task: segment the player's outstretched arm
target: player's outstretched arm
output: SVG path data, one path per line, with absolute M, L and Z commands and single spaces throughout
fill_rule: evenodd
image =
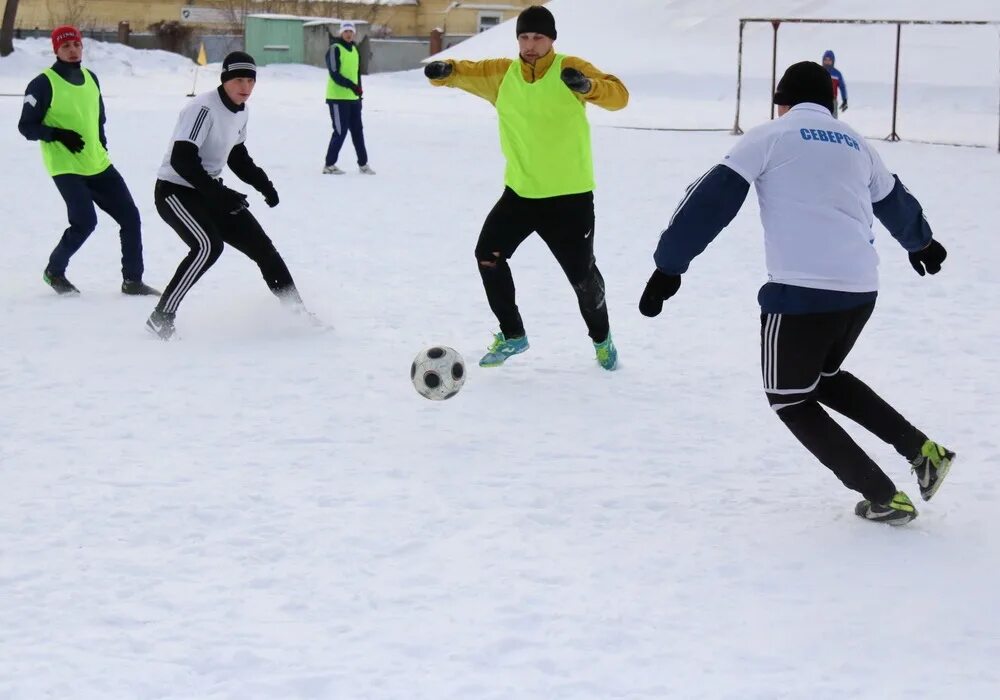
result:
M 942 264 L 947 256 L 947 251 L 938 241 L 934 240 L 931 228 L 925 217 L 921 204 L 906 188 L 897 176 L 893 175 L 894 184 L 888 195 L 873 204 L 873 212 L 878 219 L 907 252 L 911 265 L 921 277 L 928 273 L 933 275 L 940 271 Z
M 437 61 L 429 63 L 424 70 L 425 74 L 434 86 L 445 86 L 461 89 L 495 104 L 500 86 L 512 60 L 504 58 L 479 61 Z
M 561 77 L 569 88 L 579 93 L 583 99 L 598 106 L 611 111 L 620 110 L 627 106 L 629 99 L 629 92 L 620 79 L 613 75 L 604 73 L 588 62 L 578 57 L 568 56 L 563 60 L 563 69 Z M 574 87 L 571 83 L 575 83 L 579 87 Z
M 719 164 L 689 186 L 685 195 L 660 238 L 654 257 L 656 269 L 648 281 L 639 304 L 641 314 L 652 317 L 661 313 L 663 303 L 677 292 L 680 286 L 681 275 L 687 271 L 689 265 L 736 216 L 747 196 L 750 184 L 744 177 L 729 167 Z

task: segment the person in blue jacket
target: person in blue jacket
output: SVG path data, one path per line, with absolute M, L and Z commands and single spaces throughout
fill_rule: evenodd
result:
M 827 50 L 823 53 L 822 64 L 830 75 L 833 82 L 833 92 L 834 106 L 833 115 L 838 116 L 837 103 L 838 91 L 841 98 L 841 102 L 839 108 L 840 112 L 846 111 L 848 107 L 846 82 L 842 73 L 835 66 L 836 59 L 835 54 L 832 50 Z
M 360 173 L 374 175 L 374 171 L 369 165 L 362 124 L 362 97 L 363 93 L 360 70 L 360 53 L 354 41 L 356 30 L 354 22 L 342 22 L 339 38 L 332 43 L 326 55 L 328 74 L 326 97 L 333 125 L 333 133 L 330 139 L 323 174 L 345 174 L 336 164 L 341 148 L 350 132 L 357 157 Z

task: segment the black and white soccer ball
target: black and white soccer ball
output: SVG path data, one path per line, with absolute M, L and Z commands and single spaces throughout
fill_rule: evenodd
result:
M 466 372 L 465 361 L 457 351 L 447 346 L 432 346 L 419 352 L 411 365 L 411 379 L 416 390 L 423 397 L 434 401 L 450 399 L 458 393 L 465 382 Z

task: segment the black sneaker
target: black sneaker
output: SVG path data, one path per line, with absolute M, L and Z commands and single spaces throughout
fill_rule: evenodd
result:
M 921 453 L 911 460 L 912 471 L 916 474 L 921 495 L 924 501 L 929 501 L 936 493 L 956 458 L 956 454 L 944 447 L 928 439 L 921 448 Z
M 66 278 L 64 274 L 55 274 L 46 269 L 43 273 L 43 278 L 44 282 L 54 289 L 59 295 L 74 294 L 80 294 L 79 290 Z
M 878 504 L 868 500 L 864 500 L 858 503 L 855 509 L 856 515 L 868 520 L 886 523 L 892 525 L 904 525 L 917 517 L 918 513 L 907 495 L 901 491 L 897 491 L 891 501 L 886 504 Z
M 154 310 L 151 314 L 146 323 L 147 330 L 163 340 L 170 340 L 175 334 L 175 328 L 174 324 L 175 314 Z
M 126 295 L 143 296 L 160 296 L 161 292 L 147 285 L 140 280 L 124 280 L 121 287 L 121 292 Z

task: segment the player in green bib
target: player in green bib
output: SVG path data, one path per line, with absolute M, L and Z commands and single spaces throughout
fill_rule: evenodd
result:
M 31 81 L 25 92 L 19 130 L 26 139 L 40 141 L 43 163 L 66 204 L 69 224 L 51 255 L 43 275 L 44 281 L 60 294 L 75 294 L 80 292 L 66 277 L 65 273 L 70 259 L 97 226 L 95 204 L 110 215 L 120 226 L 123 283 L 120 290 L 127 295 L 159 295 L 158 291 L 142 283 L 143 265 L 140 215 L 125 182 L 111 163 L 106 146 L 104 105 L 98 80 L 94 74 L 81 66 L 83 48 L 81 32 L 70 26 L 62 26 L 52 32 L 53 49 L 57 58 L 55 64 Z
M 336 165 L 342 147 L 349 133 L 356 152 L 359 171 L 363 174 L 374 176 L 375 172 L 369 165 L 363 130 L 362 117 L 363 89 L 361 84 L 360 53 L 355 43 L 356 27 L 353 22 L 342 22 L 340 37 L 333 41 L 325 57 L 328 73 L 326 97 L 333 127 L 333 132 L 328 146 L 323 173 L 341 175 L 345 172 Z
M 487 218 L 476 246 L 476 258 L 490 307 L 499 321 L 500 329 L 479 365 L 491 368 L 528 349 L 528 340 L 515 299 L 515 288 L 508 260 L 527 237 L 536 231 L 556 258 L 573 287 L 600 365 L 607 370 L 616 369 L 618 353 L 611 336 L 605 298 L 605 285 L 594 256 L 594 177 L 589 123 L 585 112 L 588 102 L 612 111 L 626 107 L 629 94 L 621 81 L 581 59 L 556 53 L 552 45 L 557 36 L 553 14 L 542 6 L 530 6 L 517 19 L 518 58 L 477 61 L 434 61 L 424 71 L 434 85 L 457 87 L 492 102 L 498 112 L 500 144 L 506 160 L 504 193 Z

